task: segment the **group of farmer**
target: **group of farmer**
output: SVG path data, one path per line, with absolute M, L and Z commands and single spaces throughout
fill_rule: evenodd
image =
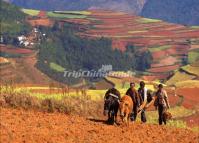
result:
M 159 120 L 159 124 L 162 125 L 163 123 L 166 124 L 166 119 L 164 115 L 164 114 L 168 108 L 169 109 L 170 107 L 168 98 L 167 93 L 164 89 L 163 85 L 161 84 L 158 85 L 158 88 L 156 92 L 154 92 L 153 96 L 145 86 L 145 82 L 141 80 L 140 85 L 140 86 L 138 90 L 136 90 L 134 81 L 130 83 L 130 88 L 127 90 L 126 95 L 130 96 L 133 102 L 133 106 L 132 113 L 130 119 L 133 121 L 135 121 L 138 113 L 141 113 L 141 120 L 143 123 L 147 122 L 146 115 L 145 113 L 147 108 L 150 106 L 150 102 L 151 104 L 152 102 L 156 109 L 158 109 Z M 118 98 L 119 100 L 120 98 L 120 94 L 117 94 Z M 105 102 L 107 98 L 106 99 L 107 94 L 106 96 L 105 94 Z

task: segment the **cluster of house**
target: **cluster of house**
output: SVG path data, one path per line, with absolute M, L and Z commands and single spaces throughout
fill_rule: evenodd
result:
M 31 46 L 30 47 L 36 44 L 40 44 L 38 43 L 40 42 L 42 37 L 46 37 L 46 35 L 47 34 L 40 32 L 38 28 L 33 28 L 33 30 L 27 35 L 21 35 L 17 37 L 16 36 L 17 44 L 19 44 L 21 46 L 27 47 Z M 0 35 L 0 44 L 5 44 L 5 40 L 6 41 L 3 35 Z
M 32 35 L 28 37 L 23 35 L 17 37 L 20 45 L 22 45 L 26 47 L 28 46 L 32 46 L 36 43 L 33 42 L 36 40 L 33 40 L 39 36 L 37 35 L 41 35 L 45 37 L 47 35 L 45 33 L 41 34 L 43 33 L 39 32 L 40 31 L 36 28 L 34 28 L 31 34 Z

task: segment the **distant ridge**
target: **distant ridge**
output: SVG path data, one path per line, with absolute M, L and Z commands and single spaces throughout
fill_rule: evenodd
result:
M 199 25 L 199 0 L 148 0 L 145 4 L 142 11 L 141 15 L 148 18 L 152 18 L 161 19 L 170 22 L 174 23 L 178 23 L 186 25 Z
M 8 1 L 18 6 L 20 6 L 26 8 L 44 10 L 78 10 L 97 9 L 103 9 L 112 10 L 121 11 L 138 14 L 139 13 L 140 13 L 144 5 L 147 0 L 72 0 L 74 1 L 68 0 L 6 0 L 4 1 Z

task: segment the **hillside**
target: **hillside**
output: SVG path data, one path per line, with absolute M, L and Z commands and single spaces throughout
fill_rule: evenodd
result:
M 178 23 L 186 25 L 199 25 L 199 7 L 198 9 L 199 1 L 197 0 L 148 0 L 144 6 L 142 11 L 141 15 L 145 17 L 152 18 L 161 19 L 170 22 L 174 23 Z
M 11 5 L 1 0 L 0 1 L 1 5 L 0 10 L 1 28 L 1 34 L 2 38 L 3 38 L 1 42 L 5 43 L 6 44 L 11 44 L 15 45 L 17 44 L 16 40 L 18 35 L 23 34 L 27 34 L 30 30 L 30 26 L 25 20 L 27 15 L 20 10 L 21 9 L 13 5 Z
M 182 66 L 197 60 L 198 58 L 198 45 L 199 37 L 198 35 L 199 31 L 198 27 L 187 27 L 182 25 L 174 24 L 155 19 L 150 19 L 144 18 L 137 16 L 128 14 L 121 12 L 116 12 L 101 10 L 93 10 L 89 11 L 85 14 L 80 11 L 78 16 L 75 14 L 66 11 L 60 12 L 47 12 L 46 15 L 50 18 L 55 18 L 62 23 L 73 23 L 81 25 L 81 30 L 77 34 L 84 38 L 88 38 L 88 37 L 93 39 L 103 37 L 108 38 L 112 40 L 112 49 L 118 49 L 124 52 L 129 51 L 133 52 L 138 51 L 142 52 L 145 51 L 149 51 L 152 56 L 152 61 L 151 65 L 147 71 L 147 76 L 143 76 L 146 80 L 163 79 L 164 80 L 172 74 L 172 72 Z M 138 65 L 142 66 L 144 64 L 145 70 L 147 69 L 144 62 L 134 59 Z M 146 61 L 151 61 L 149 60 L 143 60 Z
M 77 0 L 74 2 L 69 1 L 71 0 L 64 0 L 60 1 L 54 0 L 42 0 L 44 1 L 36 0 L 6 0 L 16 5 L 24 8 L 33 9 L 43 10 L 47 11 L 58 10 L 83 10 L 96 9 L 109 10 L 120 11 L 137 14 L 148 18 L 152 18 L 164 20 L 172 23 L 176 23 L 186 25 L 199 25 L 199 8 L 198 10 L 199 1 L 197 0 L 182 0 L 184 1 L 178 0 L 115 0 L 86 0 L 88 1 L 82 0 Z
M 72 0 L 61 0 L 63 1 L 57 0 L 27 0 L 7 0 L 9 1 L 14 4 L 15 4 L 24 8 L 34 9 L 45 10 L 47 11 L 52 10 L 79 10 L 98 9 L 103 9 L 110 10 L 123 11 L 133 13 L 137 13 L 141 12 L 143 6 L 146 0 L 85 0 L 77 0 L 73 2 L 70 1 Z
M 132 124 L 128 127 L 120 126 L 109 126 L 105 124 L 103 118 L 93 119 L 87 119 L 80 117 L 76 116 L 72 116 L 56 113 L 44 113 L 33 111 L 29 111 L 14 109 L 10 109 L 2 108 L 0 113 L 1 117 L 1 121 L 0 128 L 1 136 L 0 141 L 3 142 L 65 142 L 72 143 L 83 142 L 88 143 L 92 142 L 99 143 L 110 142 L 108 143 L 123 142 L 128 142 L 147 143 L 151 142 L 180 143 L 190 142 L 193 143 L 197 143 L 199 138 L 198 134 L 186 129 L 177 129 L 170 127 L 164 127 L 156 125 L 143 124 L 137 123 Z

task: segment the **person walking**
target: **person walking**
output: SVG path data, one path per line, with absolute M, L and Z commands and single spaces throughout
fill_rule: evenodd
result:
M 144 107 L 147 103 L 147 90 L 148 90 L 145 86 L 145 82 L 143 81 L 140 82 L 140 88 L 139 86 L 138 92 L 141 98 L 141 103 Z M 140 111 L 141 113 L 141 120 L 144 124 L 147 120 L 146 119 L 145 111 L 145 108 L 144 108 Z
M 130 88 L 127 90 L 126 95 L 130 96 L 134 104 L 133 109 L 132 108 L 133 114 L 131 116 L 131 120 L 134 121 L 135 121 L 137 116 L 138 108 L 140 105 L 140 99 L 142 98 L 140 98 L 138 93 L 136 89 L 135 88 L 135 83 L 133 82 L 130 83 Z
M 156 99 L 154 105 L 156 106 L 156 110 L 158 108 L 159 121 L 159 125 L 162 125 L 163 121 L 166 126 L 166 118 L 164 116 L 164 112 L 168 109 L 170 108 L 169 102 L 168 98 L 167 93 L 164 89 L 162 84 L 159 84 L 158 87 L 158 89 L 156 93 Z

